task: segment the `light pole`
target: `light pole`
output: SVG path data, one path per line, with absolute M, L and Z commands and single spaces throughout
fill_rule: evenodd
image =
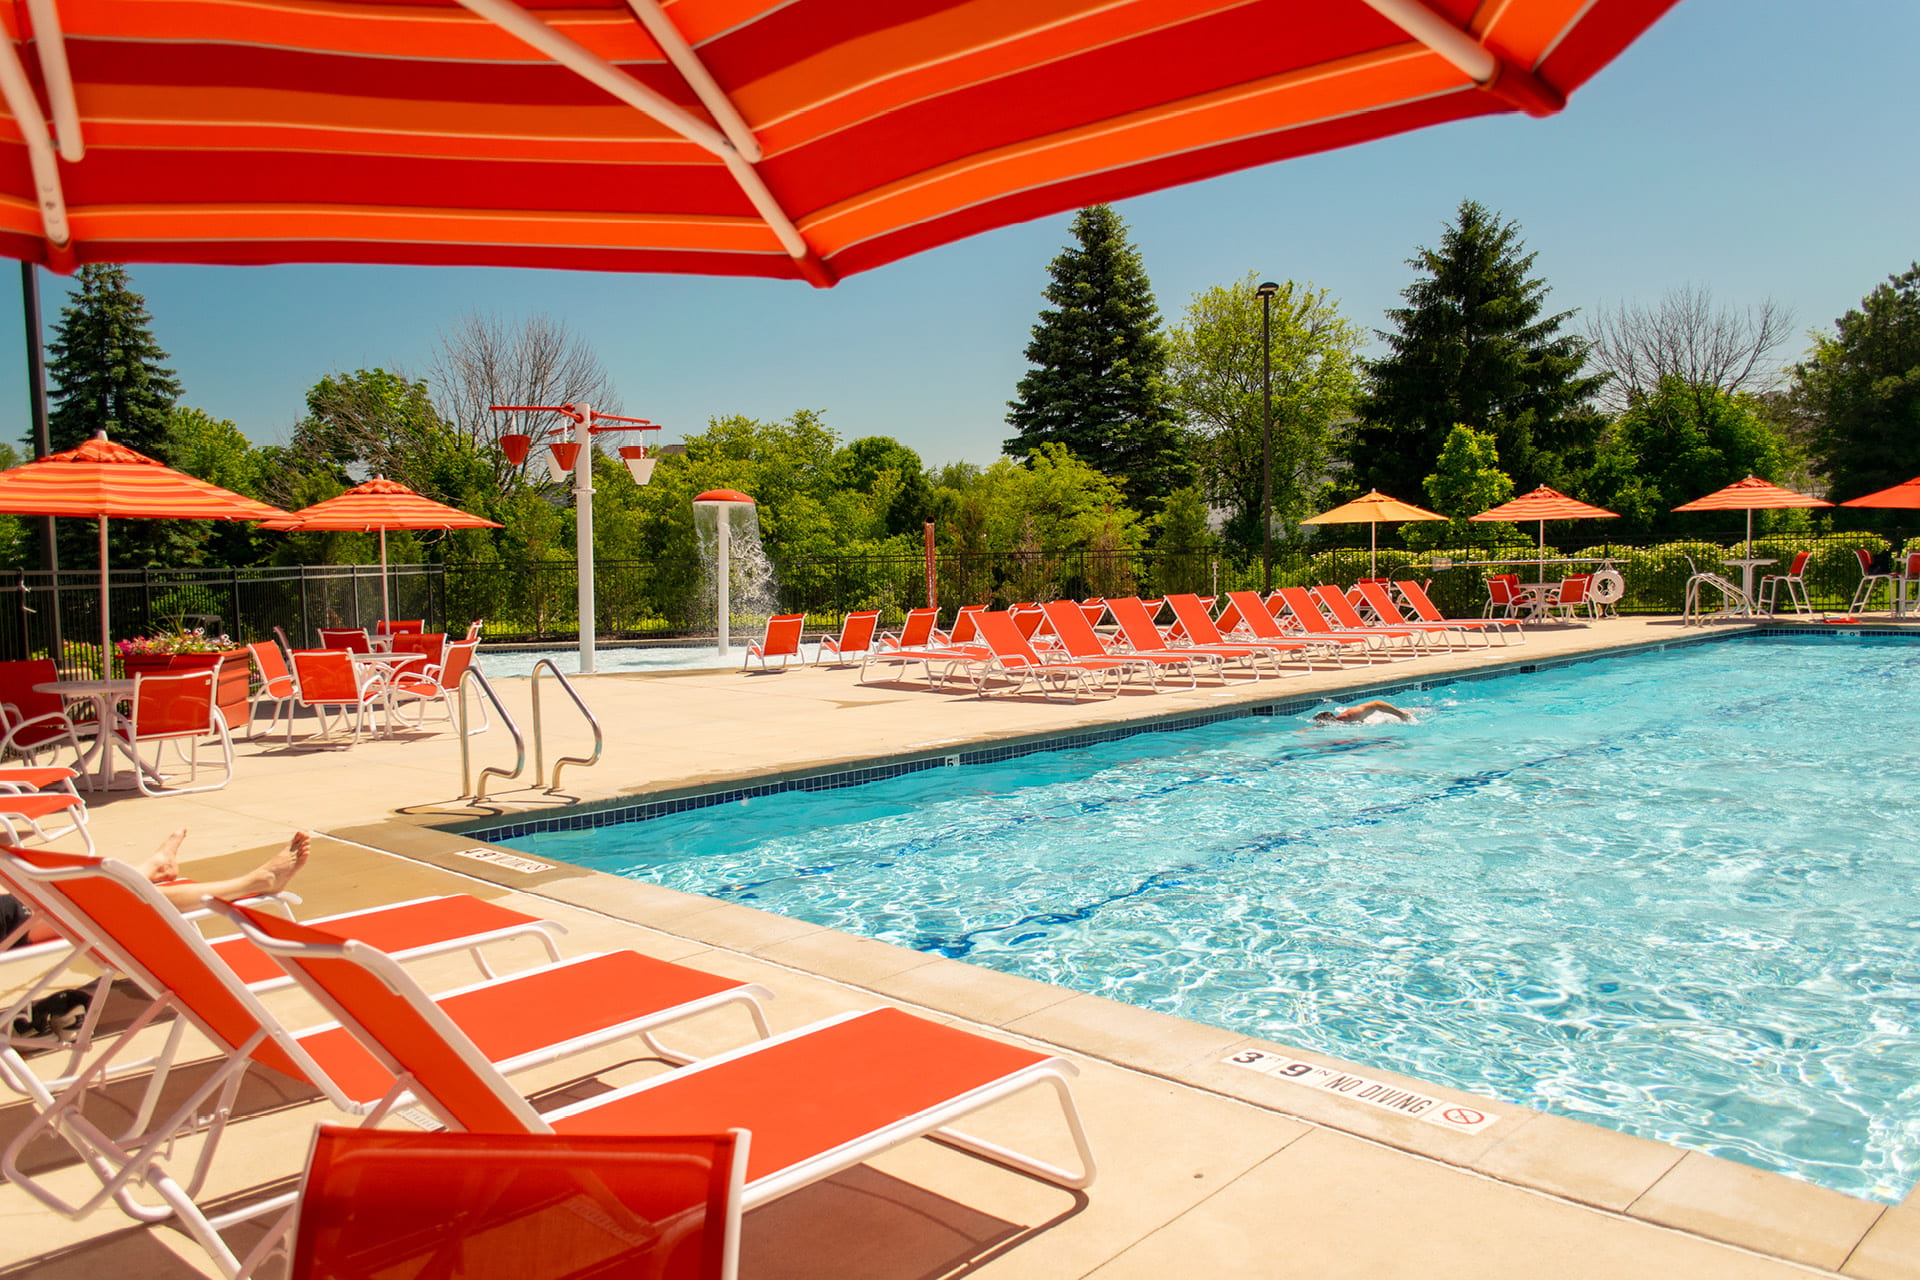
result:
M 557 436 L 573 435 L 572 441 L 558 441 L 549 446 L 560 470 L 573 472 L 576 513 L 576 560 L 580 674 L 592 674 L 595 669 L 595 611 L 592 482 L 593 435 L 611 432 L 658 430 L 662 428 L 643 419 L 596 413 L 586 402 L 554 406 L 490 405 L 493 411 L 537 411 L 558 413 L 571 424 L 552 427 L 545 434 Z M 637 484 L 646 484 L 655 463 L 641 447 L 623 447 L 620 456 Z M 516 432 L 501 435 L 499 444 L 510 462 L 517 467 L 527 456 L 533 438 Z M 635 425 L 599 425 L 603 422 Z
M 1262 478 L 1262 503 L 1263 591 L 1271 592 L 1273 588 L 1271 538 L 1271 489 L 1273 416 L 1272 412 L 1270 318 L 1271 301 L 1278 291 L 1277 283 L 1268 281 L 1257 285 L 1256 292 L 1262 303 L 1262 343 L 1264 412 L 1263 423 Z

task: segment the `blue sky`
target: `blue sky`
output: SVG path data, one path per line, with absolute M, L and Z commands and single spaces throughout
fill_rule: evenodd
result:
M 1466 122 L 1162 192 L 1121 204 L 1168 321 L 1177 321 L 1193 294 L 1251 272 L 1328 287 L 1351 319 L 1371 332 L 1413 277 L 1404 260 L 1437 237 L 1461 199 L 1472 197 L 1518 222 L 1557 310 L 1657 301 L 1668 288 L 1691 283 L 1736 306 L 1772 299 L 1793 309 L 1796 331 L 1822 330 L 1873 287 L 1920 256 L 1920 74 L 1920 5 L 1910 0 L 1685 0 L 1549 121 L 1510 117 Z M 438 335 L 466 312 L 555 317 L 592 342 L 617 383 L 626 411 L 664 423 L 666 444 L 726 413 L 773 419 L 815 408 L 842 439 L 889 434 L 919 451 L 928 463 L 992 461 L 1008 431 L 1004 422 L 1051 259 L 1067 241 L 1067 214 L 986 234 L 843 282 L 827 292 L 795 283 L 586 273 L 329 266 L 210 268 L 135 265 L 131 271 L 190 404 L 237 423 L 255 441 L 282 441 L 303 410 L 304 391 L 327 373 L 377 366 L 423 373 Z M 7 439 L 26 436 L 24 335 L 14 271 L 0 278 L 0 405 L 8 406 Z M 56 321 L 65 282 L 42 272 L 44 318 Z

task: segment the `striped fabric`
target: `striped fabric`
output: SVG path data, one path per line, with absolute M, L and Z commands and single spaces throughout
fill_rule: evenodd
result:
M 1544 485 L 1526 495 L 1484 512 L 1468 517 L 1471 521 L 1536 521 L 1591 518 L 1618 518 L 1616 513 L 1573 499 Z
M 1676 512 L 1699 511 L 1801 508 L 1823 507 L 1833 505 L 1827 501 L 1787 489 L 1755 476 L 1748 477 L 1706 496 L 1674 508 Z
M 67 269 L 82 261 L 234 263 L 341 262 L 502 265 L 801 278 L 818 285 L 1001 225 L 1462 118 L 1517 110 L 1550 115 L 1677 0 L 355 0 L 49 0 L 61 30 L 32 30 L 29 4 L 0 5 L 8 53 L 20 60 L 0 134 L 0 253 Z
M 75 448 L 0 473 L 0 512 L 45 516 L 265 520 L 286 516 L 283 511 L 170 468 L 152 458 L 99 436 Z
M 266 528 L 293 531 L 355 531 L 501 528 L 498 524 L 425 497 L 397 482 L 378 476 L 332 498 L 266 524 Z

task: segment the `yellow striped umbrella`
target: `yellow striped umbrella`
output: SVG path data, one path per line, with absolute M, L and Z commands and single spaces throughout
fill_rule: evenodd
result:
M 94 518 L 98 521 L 101 658 L 104 670 L 111 650 L 108 590 L 107 520 L 113 518 L 253 520 L 264 521 L 286 516 L 284 511 L 167 467 L 155 459 L 108 440 L 103 432 L 74 449 L 53 454 L 0 473 L 0 513 Z

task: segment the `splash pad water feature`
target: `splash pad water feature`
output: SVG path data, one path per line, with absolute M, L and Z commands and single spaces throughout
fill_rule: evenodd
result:
M 775 601 L 774 572 L 761 544 L 756 505 L 751 497 L 738 491 L 721 489 L 702 493 L 693 500 L 696 531 L 706 572 L 711 576 L 716 607 L 716 625 L 719 660 L 724 664 L 729 656 L 733 602 L 738 599 L 748 614 L 771 615 Z

